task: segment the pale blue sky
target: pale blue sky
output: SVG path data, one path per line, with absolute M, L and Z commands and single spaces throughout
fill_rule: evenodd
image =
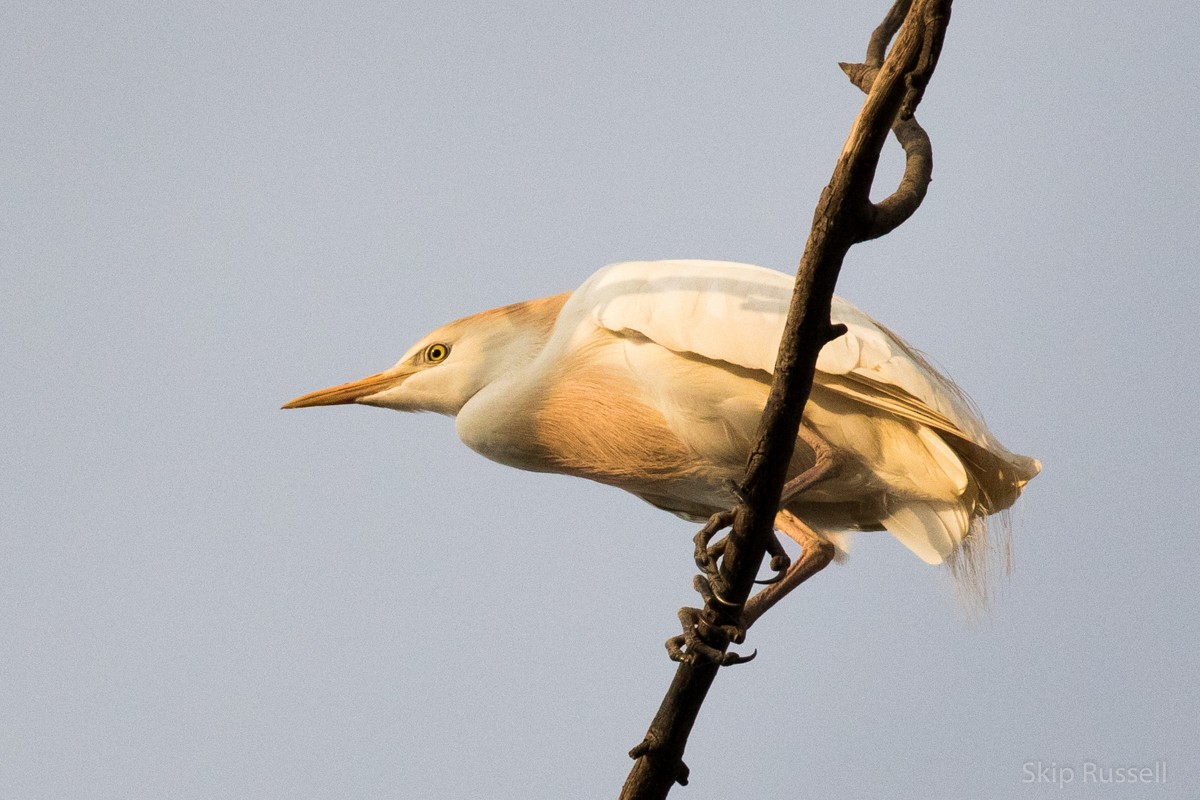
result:
M 425 331 L 468 312 L 572 288 L 603 263 L 632 258 L 717 257 L 793 269 L 815 204 L 861 99 L 835 65 L 858 57 L 886 5 L 819 3 L 504 4 L 486 3 L 6 3 L 0 13 L 0 390 L 8 417 L 0 444 L 0 798 L 614 797 L 673 670 L 662 647 L 690 593 L 692 527 L 611 488 L 494 466 L 460 445 L 448 420 L 355 408 L 280 413 L 283 400 L 388 366 Z M 946 577 L 883 536 L 860 538 L 853 554 L 765 618 L 750 635 L 758 661 L 720 676 L 689 745 L 693 782 L 679 797 L 1030 798 L 1195 798 L 1200 792 L 1197 615 L 1200 546 L 1190 510 L 1197 474 L 1197 92 L 1193 76 L 1200 17 L 1196 4 L 961 3 L 920 116 L 935 141 L 936 177 L 921 212 L 894 235 L 851 251 L 839 291 L 931 354 L 973 396 L 1004 443 L 1045 463 L 1015 513 L 1016 572 L 983 625 L 966 624 Z M 1169 784 L 1143 788 L 1023 784 L 1023 764 L 1039 760 L 1067 766 L 1169 764 Z

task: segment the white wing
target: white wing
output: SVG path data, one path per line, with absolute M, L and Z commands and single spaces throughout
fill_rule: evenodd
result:
M 624 262 L 605 267 L 590 278 L 575 294 L 586 296 L 596 322 L 613 332 L 634 332 L 676 352 L 684 352 L 772 374 L 795 279 L 780 272 L 748 264 L 699 260 L 671 260 L 648 262 Z M 848 332 L 823 348 L 816 363 L 819 373 L 849 377 L 835 382 L 832 388 L 903 416 L 966 438 L 983 447 L 1008 453 L 990 433 L 959 390 L 900 339 L 841 297 L 833 298 L 832 321 L 846 325 Z
M 674 260 L 666 261 L 617 263 L 599 270 L 574 295 L 584 297 L 594 319 L 602 326 L 617 333 L 634 332 L 672 350 L 772 373 L 791 294 L 791 279 L 781 273 L 751 265 L 699 260 Z

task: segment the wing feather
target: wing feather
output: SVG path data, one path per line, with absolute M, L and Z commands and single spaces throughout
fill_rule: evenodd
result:
M 793 277 L 773 270 L 741 263 L 697 260 L 666 261 L 615 263 L 596 273 L 577 293 L 590 305 L 592 317 L 600 326 L 618 333 L 635 333 L 671 350 L 772 374 L 793 288 Z M 832 308 L 832 321 L 847 325 L 847 333 L 823 347 L 817 362 L 818 381 L 837 392 L 902 417 L 967 440 L 999 454 L 1009 454 L 990 433 L 957 386 L 936 371 L 912 348 L 849 302 L 835 296 Z

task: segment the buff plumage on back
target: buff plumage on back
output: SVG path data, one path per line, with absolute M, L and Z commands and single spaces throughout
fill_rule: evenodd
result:
M 953 502 L 921 501 L 898 505 L 883 522 L 902 543 L 928 563 L 941 563 L 959 548 L 976 518 L 1007 508 L 1041 467 L 1036 461 L 1010 452 L 993 437 L 961 391 L 902 341 L 845 300 L 834 297 L 832 319 L 847 326 L 847 333 L 823 348 L 817 362 L 816 382 L 825 388 L 911 422 L 932 463 L 937 464 L 962 498 Z M 615 263 L 596 273 L 574 294 L 588 299 L 594 321 L 612 332 L 642 336 L 668 349 L 772 374 L 793 288 L 793 277 L 754 265 L 700 260 Z

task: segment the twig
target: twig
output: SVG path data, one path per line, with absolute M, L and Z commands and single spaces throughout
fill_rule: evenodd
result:
M 927 137 L 912 117 L 936 64 L 950 14 L 951 0 L 897 0 L 871 39 L 866 64 L 850 77 L 869 94 L 839 158 L 830 182 L 821 194 L 798 273 L 771 390 L 740 489 L 742 498 L 732 511 L 733 525 L 721 556 L 719 598 L 708 597 L 694 633 L 716 653 L 723 653 L 765 554 L 805 403 L 811 389 L 817 356 L 824 344 L 844 332 L 831 324 L 830 311 L 834 288 L 845 254 L 854 243 L 882 235 L 898 226 L 919 207 L 931 174 L 932 154 Z M 620 796 L 628 800 L 666 797 L 674 783 L 687 784 L 688 770 L 682 759 L 686 742 L 707 692 L 720 666 L 713 659 L 692 657 L 681 662 L 672 683 L 642 743 L 629 753 L 636 760 Z M 906 172 L 896 192 L 878 205 L 870 203 L 869 194 L 888 129 L 894 129 L 906 152 Z M 893 35 L 897 38 L 885 60 L 884 51 Z

